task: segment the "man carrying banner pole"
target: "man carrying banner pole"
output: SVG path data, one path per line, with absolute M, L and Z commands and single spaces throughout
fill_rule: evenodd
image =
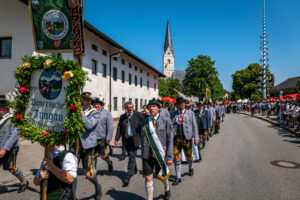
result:
M 170 190 L 168 182 L 168 178 L 170 174 L 168 167 L 170 165 L 173 163 L 173 136 L 172 129 L 173 131 L 171 120 L 168 118 L 159 114 L 160 106 L 157 100 L 153 99 L 148 103 L 148 108 L 150 112 L 150 116 L 145 119 L 142 124 L 141 140 L 142 148 L 143 170 L 143 174 L 145 178 L 145 185 L 147 196 L 147 200 L 153 200 L 153 174 L 154 166 L 158 179 L 163 182 L 165 189 L 165 200 L 170 199 Z
M 102 195 L 101 186 L 98 181 L 97 176 L 97 171 L 95 167 L 96 162 L 94 156 L 94 149 L 97 145 L 97 127 L 101 116 L 99 111 L 91 106 L 92 100 L 91 93 L 87 92 L 83 92 L 81 95 L 82 110 L 81 112 L 84 123 L 85 132 L 82 132 L 82 136 L 80 140 L 79 158 L 82 159 L 82 163 L 85 175 L 88 180 L 94 184 L 95 190 L 96 200 L 100 200 Z

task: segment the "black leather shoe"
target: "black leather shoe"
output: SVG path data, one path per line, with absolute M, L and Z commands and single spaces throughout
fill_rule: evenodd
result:
M 189 169 L 189 174 L 187 175 L 192 176 L 194 175 L 194 170 L 193 169 Z
M 102 196 L 101 186 L 100 184 L 96 190 L 95 198 L 96 200 L 100 200 Z
M 128 186 L 130 182 L 130 178 L 126 178 L 124 181 L 123 187 L 127 187 Z
M 28 180 L 27 182 L 26 180 L 26 184 L 21 184 L 20 188 L 18 189 L 18 193 L 20 193 L 24 192 L 27 188 L 29 184 Z
M 111 160 L 108 165 L 108 169 L 110 173 L 111 172 L 113 171 L 113 164 Z
M 181 178 L 175 178 L 174 183 L 173 181 L 172 185 L 175 186 L 182 182 Z
M 165 195 L 164 200 L 169 200 L 171 195 L 170 190 L 169 190 L 165 192 Z
M 125 160 L 125 155 L 123 154 L 122 153 L 119 159 L 121 160 Z

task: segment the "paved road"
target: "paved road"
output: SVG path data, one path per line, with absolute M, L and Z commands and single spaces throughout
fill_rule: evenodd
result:
M 270 162 L 276 160 L 285 160 L 300 163 L 300 139 L 263 121 L 243 115 L 236 115 L 232 114 L 226 116 L 226 120 L 222 124 L 220 133 L 212 137 L 206 148 L 202 151 L 203 161 L 194 165 L 195 175 L 192 177 L 187 176 L 188 166 L 184 165 L 183 170 L 185 173 L 182 184 L 175 187 L 171 186 L 172 199 L 177 200 L 192 200 L 197 199 L 210 200 L 251 200 L 256 199 L 271 200 L 292 200 L 300 199 L 300 169 L 293 169 L 281 168 L 271 165 Z M 114 172 L 108 174 L 106 162 L 98 160 L 98 177 L 102 185 L 102 189 L 104 194 L 102 199 L 120 199 L 140 200 L 145 198 L 144 180 L 140 174 L 134 176 L 131 181 L 129 187 L 122 187 L 122 180 L 125 176 L 127 160 L 119 162 L 117 157 L 113 157 L 114 167 Z M 6 186 L 2 186 L 0 190 L 0 199 L 10 200 L 17 199 L 38 199 L 38 194 L 39 188 L 34 186 L 31 179 L 30 182 L 31 188 L 23 194 L 16 194 L 16 185 Z M 77 194 L 80 199 L 90 199 L 94 192 L 92 184 L 85 180 L 80 169 Z M 163 186 L 157 179 L 154 183 L 154 195 L 156 199 L 163 199 Z M 138 162 L 138 169 L 141 170 L 141 161 L 139 157 Z M 174 174 L 174 170 L 172 165 L 170 173 Z M 117 148 L 114 152 L 119 153 L 121 149 Z M 36 168 L 39 166 L 31 166 L 31 168 Z

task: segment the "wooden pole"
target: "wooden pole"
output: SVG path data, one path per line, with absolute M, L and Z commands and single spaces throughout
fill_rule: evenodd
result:
M 48 179 L 44 179 L 43 182 L 43 186 L 42 190 L 43 188 L 43 193 L 42 198 L 43 200 L 47 200 L 47 191 L 48 183 Z M 50 156 L 50 147 L 46 146 L 45 147 L 44 158 L 48 158 L 48 159 L 52 158 Z

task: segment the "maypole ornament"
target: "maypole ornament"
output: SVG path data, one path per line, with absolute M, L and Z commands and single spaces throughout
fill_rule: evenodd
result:
M 15 111 L 15 116 L 12 120 L 15 125 L 21 130 L 22 136 L 34 142 L 38 142 L 44 146 L 50 146 L 62 144 L 75 140 L 81 137 L 80 131 L 83 129 L 81 115 L 78 108 L 81 107 L 79 98 L 80 92 L 78 89 L 79 85 L 82 88 L 86 80 L 86 74 L 75 61 L 63 60 L 62 58 L 53 56 L 23 57 L 24 64 L 20 65 L 15 72 L 15 76 L 17 80 L 17 89 L 18 91 L 16 99 L 12 106 Z

